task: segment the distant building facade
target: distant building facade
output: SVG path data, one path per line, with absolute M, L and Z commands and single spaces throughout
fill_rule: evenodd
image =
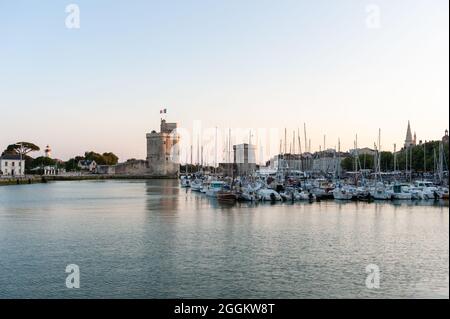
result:
M 270 160 L 268 167 L 273 170 L 289 170 L 304 171 L 308 171 L 312 169 L 313 161 L 313 154 L 309 153 L 310 152 L 306 152 L 301 154 L 280 154 L 273 157 Z
M 233 145 L 233 159 L 231 163 L 219 163 L 218 165 L 219 171 L 223 174 L 227 176 L 233 176 L 231 175 L 240 176 L 251 175 L 255 173 L 259 166 L 256 163 L 256 146 L 251 144 L 243 143 L 244 144 Z
M 92 172 L 93 172 L 96 170 L 97 164 L 94 160 L 80 160 L 78 163 L 78 167 L 82 170 L 86 170 Z
M 349 152 L 349 153 L 351 156 L 362 155 L 367 155 L 374 156 L 376 153 L 376 151 L 370 148 L 366 147 L 362 148 L 354 149 L 351 149 Z
M 251 144 L 244 143 L 244 144 L 233 145 L 233 162 L 235 165 L 236 170 L 236 174 L 240 176 L 243 175 L 251 175 L 255 172 L 257 168 L 256 161 L 256 146 Z
M 25 175 L 25 160 L 21 159 L 20 155 L 10 154 L 12 155 L 6 154 L 0 157 L 0 175 L 7 176 L 21 176 Z
M 338 165 L 339 157 L 336 151 L 334 150 L 326 150 L 328 151 L 316 152 L 314 155 L 312 170 L 317 172 L 330 173 L 336 172 L 337 170 Z

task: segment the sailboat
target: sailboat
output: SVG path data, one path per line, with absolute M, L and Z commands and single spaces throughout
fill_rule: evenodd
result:
M 373 199 L 380 200 L 388 200 L 392 199 L 392 191 L 389 191 L 385 184 L 381 182 L 377 182 L 375 186 L 370 190 L 370 195 L 371 195 Z

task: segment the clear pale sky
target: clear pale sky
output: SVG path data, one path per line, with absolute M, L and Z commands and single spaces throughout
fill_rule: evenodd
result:
M 34 142 L 43 148 L 50 143 L 55 157 L 66 159 L 89 150 L 115 152 L 123 160 L 130 158 L 145 158 L 145 133 L 158 128 L 161 108 L 168 108 L 167 120 L 178 122 L 182 127 L 191 128 L 194 120 L 202 120 L 202 127 L 241 128 L 286 128 L 291 132 L 306 123 L 313 150 L 318 150 L 326 133 L 328 146 L 335 146 L 340 136 L 342 150 L 353 147 L 354 134 L 358 133 L 360 146 L 372 146 L 381 127 L 383 149 L 392 150 L 392 143 L 403 144 L 408 118 L 419 139 L 440 139 L 449 124 L 449 0 L 388 0 L 376 1 L 346 0 L 270 1 L 266 0 L 166 1 L 72 1 L 80 7 L 80 29 L 68 29 L 65 25 L 67 1 L 1 1 L 0 7 L 0 149 L 19 140 Z M 380 28 L 368 28 L 366 6 L 374 3 L 380 8 Z

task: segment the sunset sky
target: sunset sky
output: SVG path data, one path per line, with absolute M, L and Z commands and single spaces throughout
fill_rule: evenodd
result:
M 403 144 L 408 119 L 419 140 L 440 139 L 449 125 L 449 0 L 378 0 L 306 1 L 301 0 L 145 1 L 72 1 L 80 7 L 80 29 L 69 29 L 65 26 L 67 1 L 0 1 L 0 148 L 21 140 L 37 143 L 41 148 L 50 143 L 55 157 L 66 159 L 90 150 L 101 152 L 112 151 L 122 159 L 145 158 L 145 133 L 159 128 L 160 108 L 168 108 L 167 120 L 178 122 L 181 127 L 191 129 L 197 119 L 203 128 L 232 128 L 232 131 L 265 128 L 287 128 L 289 134 L 306 123 L 313 150 L 318 150 L 326 133 L 328 147 L 334 147 L 340 137 L 342 150 L 352 149 L 354 137 L 358 133 L 359 145 L 372 147 L 381 127 L 383 150 L 393 150 L 393 143 Z M 374 12 L 371 5 L 379 7 L 379 26 L 375 27 L 368 22 Z M 245 135 L 234 142 L 247 141 Z

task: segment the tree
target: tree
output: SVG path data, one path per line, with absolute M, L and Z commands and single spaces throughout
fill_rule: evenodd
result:
M 87 152 L 85 152 L 85 156 L 84 156 L 86 160 L 89 160 L 94 161 L 99 165 L 104 165 L 106 164 L 104 159 L 102 155 L 98 153 L 91 151 Z
M 23 156 L 24 156 L 31 152 L 35 151 L 39 151 L 40 149 L 38 146 L 32 143 L 28 142 L 17 142 L 17 143 L 9 145 L 3 153 L 2 155 L 7 154 L 17 154 Z
M 32 160 L 30 169 L 34 168 L 48 166 L 54 166 L 56 163 L 56 161 L 50 158 L 41 156 L 42 157 L 37 157 L 37 158 Z
M 110 152 L 106 153 L 103 153 L 102 156 L 104 160 L 106 165 L 116 165 L 118 162 L 118 157 L 114 154 Z
M 91 160 L 95 161 L 98 165 L 114 165 L 118 163 L 118 157 L 114 154 L 110 152 L 108 152 L 101 154 L 91 151 L 89 152 L 85 152 L 85 159 L 87 160 Z
M 354 164 L 353 163 L 353 158 L 351 157 L 345 157 L 341 162 L 341 166 L 343 170 L 348 171 L 352 171 L 353 169 Z
M 439 148 L 440 141 L 431 141 L 426 143 L 410 147 L 407 150 L 403 149 L 397 153 L 397 169 L 401 170 L 405 170 L 407 164 L 409 170 L 411 165 L 413 170 L 419 172 L 423 172 L 425 168 L 426 172 L 430 172 L 434 170 L 435 160 L 434 155 L 436 152 L 436 161 L 438 160 Z M 444 143 L 444 157 L 447 164 L 449 157 L 449 145 Z M 409 160 L 406 164 L 406 157 Z
M 384 151 L 383 153 L 383 150 L 380 154 L 380 167 L 381 171 L 392 171 L 393 169 L 393 157 L 394 159 L 393 153 Z
M 78 165 L 78 163 L 80 160 L 84 160 L 84 157 L 78 156 L 74 157 L 76 158 L 72 158 L 65 162 L 65 169 L 68 171 L 79 171 L 80 169 Z

